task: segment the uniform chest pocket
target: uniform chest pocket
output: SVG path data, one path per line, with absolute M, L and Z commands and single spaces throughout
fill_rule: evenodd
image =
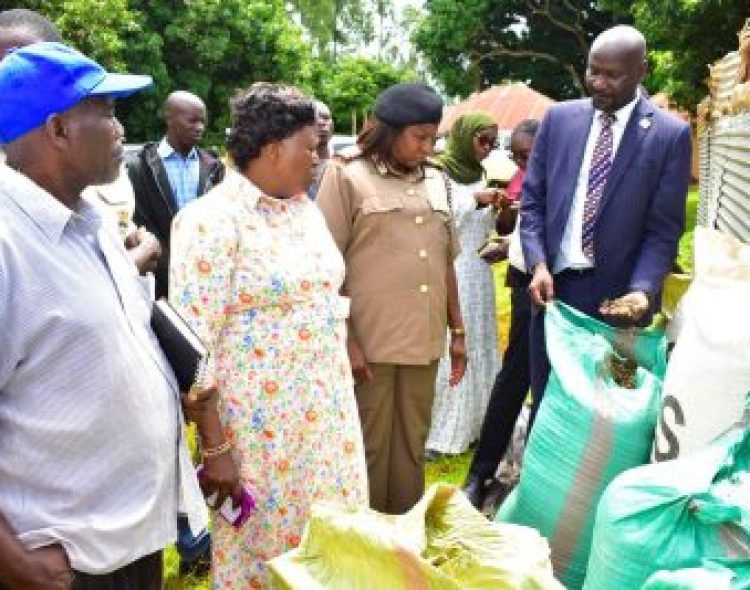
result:
M 387 213 L 404 209 L 404 203 L 401 195 L 390 193 L 371 193 L 364 198 L 362 204 L 362 214 L 367 215 L 379 213 Z

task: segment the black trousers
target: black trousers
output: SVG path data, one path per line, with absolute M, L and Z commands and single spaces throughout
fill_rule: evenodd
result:
M 511 287 L 511 319 L 508 345 L 503 357 L 502 367 L 495 379 L 470 469 L 468 473 L 483 480 L 493 477 L 502 458 L 506 451 L 530 385 L 529 350 L 529 328 L 531 309 L 531 302 L 527 292 L 531 276 L 509 266 L 508 270 L 507 285 Z
M 103 575 L 93 575 L 76 572 L 73 585 L 73 590 L 163 590 L 162 552 L 160 551 L 141 558 L 111 573 Z

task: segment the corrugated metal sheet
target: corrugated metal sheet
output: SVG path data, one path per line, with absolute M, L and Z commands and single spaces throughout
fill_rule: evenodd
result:
M 708 226 L 708 200 L 710 193 L 709 189 L 710 185 L 710 139 L 711 135 L 710 130 L 705 130 L 699 137 L 698 141 L 699 159 L 699 191 L 700 197 L 697 214 L 697 223 L 702 226 Z
M 709 227 L 714 227 L 736 237 L 746 243 L 750 243 L 750 112 L 734 115 L 726 115 L 714 120 L 708 130 L 701 138 L 701 199 L 699 207 L 699 223 Z
M 698 223 L 707 227 L 716 228 L 733 236 L 746 243 L 750 243 L 750 109 L 750 81 L 747 74 L 750 63 L 750 19 L 739 33 L 739 50 L 730 53 L 709 67 L 710 71 L 709 85 L 710 95 L 698 105 L 698 118 L 700 161 L 700 199 L 698 211 Z

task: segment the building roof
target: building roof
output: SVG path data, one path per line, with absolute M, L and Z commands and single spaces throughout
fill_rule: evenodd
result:
M 519 122 L 525 119 L 541 119 L 547 108 L 556 102 L 544 95 L 535 91 L 524 84 L 512 84 L 492 87 L 444 109 L 442 121 L 439 128 L 439 134 L 447 133 L 456 119 L 461 115 L 469 111 L 479 110 L 488 113 L 497 121 L 499 129 L 511 131 Z

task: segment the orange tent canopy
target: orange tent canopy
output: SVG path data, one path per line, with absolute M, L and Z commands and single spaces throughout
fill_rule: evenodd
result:
M 510 131 L 521 121 L 527 119 L 541 119 L 547 108 L 556 102 L 544 95 L 535 91 L 524 84 L 518 83 L 500 86 L 494 86 L 453 105 L 447 106 L 443 112 L 443 118 L 439 127 L 439 134 L 444 135 L 449 131 L 452 125 L 459 116 L 469 111 L 479 110 L 489 114 L 497 121 L 499 129 Z

